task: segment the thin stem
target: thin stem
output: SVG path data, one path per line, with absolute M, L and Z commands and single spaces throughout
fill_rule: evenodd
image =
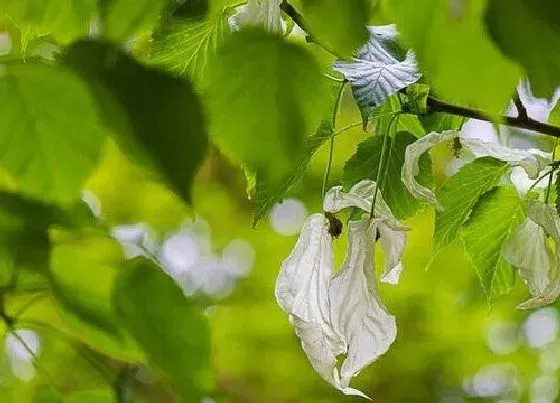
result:
M 389 145 L 389 149 L 387 153 L 387 160 L 385 164 L 385 170 L 383 175 L 381 179 L 380 180 L 381 183 L 378 185 L 382 192 L 384 192 L 385 188 L 384 189 L 385 182 L 386 176 L 387 178 L 388 170 L 389 166 L 388 159 L 391 155 L 393 145 L 393 141 L 391 141 Z M 396 119 L 396 123 L 395 127 L 398 128 L 399 124 L 400 115 L 397 115 Z M 390 136 L 390 130 L 387 136 Z
M 548 203 L 550 194 L 551 186 L 552 186 L 553 174 L 554 170 L 551 170 L 551 174 L 550 174 L 546 192 L 545 201 L 545 203 Z M 558 138 L 556 138 L 554 142 L 552 157 L 552 162 L 553 164 L 555 160 L 556 150 L 558 143 Z
M 341 101 L 345 85 L 344 81 L 341 85 L 336 97 L 332 117 L 332 129 L 333 131 L 330 137 L 329 144 L 329 154 L 327 164 L 325 170 L 322 187 L 322 196 L 324 197 L 330 174 L 332 166 L 332 162 L 334 150 L 334 144 L 335 134 L 334 130 L 336 126 L 336 120 L 340 103 Z
M 392 116 L 388 126 L 387 131 L 383 139 L 382 148 L 377 172 L 375 184 L 375 189 L 373 197 L 372 202 L 370 213 L 370 219 L 374 217 L 375 208 L 378 192 L 379 187 L 379 183 L 381 176 L 382 167 L 383 167 L 385 153 L 387 145 L 387 141 L 390 136 L 391 128 L 394 121 L 398 117 L 398 112 Z
M 523 119 L 525 120 L 529 118 L 527 111 L 521 100 L 519 96 L 519 94 L 516 90 L 513 100 L 514 103 L 518 113 L 518 118 Z
M 13 327 L 10 327 L 10 334 L 14 336 L 21 344 L 27 352 L 31 358 L 32 363 L 37 370 L 44 373 L 47 378 L 52 386 L 56 388 L 54 382 L 52 378 L 46 370 L 46 369 L 39 364 L 38 358 L 33 351 L 25 341 L 17 332 Z
M 536 179 L 534 183 L 529 187 L 528 192 L 531 192 L 536 186 L 539 183 L 548 176 L 553 174 L 555 170 L 553 167 L 551 170 L 543 174 L 537 179 Z
M 120 371 L 115 382 L 113 386 L 115 393 L 116 399 L 118 403 L 132 403 L 133 399 L 131 389 L 130 387 L 134 380 L 134 376 L 137 372 L 137 368 L 132 366 L 127 365 Z

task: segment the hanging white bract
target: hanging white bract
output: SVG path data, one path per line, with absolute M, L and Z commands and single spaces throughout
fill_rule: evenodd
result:
M 379 238 L 386 257 L 386 266 L 382 281 L 396 285 L 402 268 L 401 258 L 406 241 L 405 228 L 393 217 L 380 192 L 378 192 L 373 219 L 366 217 L 349 223 L 349 246 L 342 269 L 333 277 L 333 259 L 332 236 L 329 230 L 329 220 L 322 214 L 314 214 L 307 218 L 292 253 L 282 264 L 276 287 L 276 297 L 279 305 L 288 314 L 291 323 L 311 364 L 321 377 L 345 394 L 366 397 L 361 391 L 349 387 L 350 382 L 360 371 L 387 351 L 396 336 L 396 322 L 394 317 L 388 313 L 378 296 L 373 263 L 375 241 Z M 349 207 L 356 207 L 369 212 L 376 188 L 375 181 L 362 181 L 353 187 L 348 193 L 344 193 L 341 187 L 333 187 L 325 196 L 324 211 L 334 213 Z M 345 354 L 340 369 L 337 365 L 337 355 Z

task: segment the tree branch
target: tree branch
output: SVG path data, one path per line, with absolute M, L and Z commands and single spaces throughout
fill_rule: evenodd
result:
M 440 112 L 471 118 L 487 121 L 493 121 L 485 114 L 478 110 L 450 104 L 430 96 L 427 99 L 428 112 Z M 527 116 L 525 117 L 520 116 L 516 117 L 503 116 L 500 123 L 513 127 L 535 131 L 547 135 L 558 138 L 560 138 L 560 127 L 542 123 Z
M 529 118 L 527 111 L 521 100 L 517 91 L 516 92 L 513 99 L 513 100 L 518 113 L 518 118 L 523 119 L 525 120 Z

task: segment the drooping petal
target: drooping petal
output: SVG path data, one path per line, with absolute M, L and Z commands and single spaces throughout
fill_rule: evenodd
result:
M 230 23 L 232 30 L 236 31 L 246 26 L 259 26 L 272 33 L 282 33 L 282 25 L 280 5 L 281 0 L 248 0 L 246 5 L 238 7 L 237 13 L 230 18 Z
M 536 296 L 540 294 L 545 290 L 549 283 L 549 276 L 554 266 L 554 258 L 547 242 L 544 229 L 532 220 L 527 218 L 522 225 L 509 239 L 504 245 L 503 250 L 504 259 L 519 270 L 520 275 L 527 285 L 532 296 Z
M 432 132 L 416 141 L 407 147 L 405 153 L 405 161 L 401 173 L 401 180 L 411 195 L 418 199 L 423 200 L 436 206 L 436 209 L 442 210 L 443 208 L 432 191 L 426 187 L 417 182 L 416 177 L 419 173 L 419 161 L 421 156 L 430 149 L 436 145 L 450 140 L 458 136 L 458 132 L 454 131 L 447 131 L 440 133 Z
M 402 225 L 393 215 L 388 205 L 384 200 L 380 191 L 379 191 L 376 198 L 375 209 L 375 216 L 378 221 L 378 227 L 380 243 L 384 253 L 386 262 L 384 273 L 381 278 L 381 281 L 391 284 L 397 284 L 402 268 L 402 256 L 407 239 L 406 234 L 407 228 Z M 355 184 L 348 193 L 344 193 L 341 186 L 336 186 L 330 189 L 325 196 L 323 207 L 325 211 L 336 212 L 351 207 L 357 207 L 366 212 L 370 211 L 376 187 L 376 182 L 369 180 L 363 180 Z
M 305 221 L 298 240 L 293 250 L 286 260 L 282 263 L 280 273 L 277 279 L 275 293 L 278 304 L 289 316 L 290 322 L 301 341 L 302 347 L 314 369 L 324 379 L 338 389 L 342 389 L 340 385 L 338 373 L 336 367 L 336 357 L 346 351 L 346 346 L 333 331 L 331 324 L 328 285 L 332 273 L 333 263 L 332 239 L 328 231 L 328 222 L 323 214 L 313 214 Z
M 532 298 L 518 305 L 518 309 L 527 309 L 534 308 L 553 303 L 560 295 L 560 274 L 558 269 L 560 265 L 560 219 L 554 207 L 539 201 L 531 201 L 528 206 L 528 217 L 542 228 L 546 234 L 554 240 L 556 247 L 556 259 L 555 263 L 556 269 L 553 277 L 550 281 L 546 288 Z
M 462 137 L 459 132 L 453 131 L 447 131 L 440 133 L 433 132 L 415 142 L 407 147 L 405 154 L 405 161 L 401 173 L 401 180 L 410 193 L 418 199 L 423 200 L 436 206 L 436 209 L 442 210 L 443 208 L 432 191 L 416 182 L 416 177 L 419 172 L 419 160 L 421 155 L 436 145 L 449 141 L 456 137 L 460 137 L 462 146 L 470 150 L 477 158 L 486 156 L 490 156 L 515 166 L 519 165 L 526 171 L 530 178 L 536 178 L 551 160 L 551 155 L 540 150 L 536 149 L 529 149 L 525 150 L 506 147 L 493 142 L 486 141 L 476 138 L 466 137 Z
M 341 366 L 340 379 L 342 387 L 347 387 L 352 377 L 356 375 L 364 368 L 386 352 L 395 339 L 397 331 L 395 317 L 389 314 L 379 298 L 375 281 L 373 264 L 374 246 L 378 221 L 366 218 L 359 221 L 351 221 L 349 225 L 349 248 L 344 262 L 340 271 L 331 281 L 329 289 L 331 308 L 331 317 L 333 328 L 348 345 L 348 351 L 345 359 Z

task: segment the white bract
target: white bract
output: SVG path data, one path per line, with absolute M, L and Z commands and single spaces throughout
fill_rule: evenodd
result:
M 283 33 L 280 6 L 281 0 L 248 0 L 247 4 L 241 6 L 237 8 L 237 13 L 231 17 L 229 21 L 232 29 L 234 30 L 238 30 L 245 26 L 259 26 L 272 33 Z
M 358 52 L 357 57 L 350 61 L 336 61 L 333 65 L 333 69 L 344 75 L 351 85 L 354 97 L 362 112 L 365 119 L 374 108 L 381 105 L 389 96 L 419 80 L 421 76 L 418 70 L 414 53 L 409 50 L 402 61 L 390 52 L 390 46 L 396 44 L 398 34 L 394 24 L 385 26 L 369 26 L 370 40 Z
M 535 238 L 529 243 L 524 244 L 522 249 L 517 245 L 523 251 L 527 250 L 532 252 L 534 256 L 533 261 L 534 266 L 528 274 L 531 278 L 528 282 L 533 297 L 517 306 L 519 309 L 527 309 L 534 308 L 552 303 L 560 296 L 560 274 L 558 269 L 560 266 L 559 262 L 560 254 L 560 219 L 554 207 L 539 201 L 530 201 L 528 207 L 528 218 L 540 226 L 544 232 L 554 240 L 556 251 L 556 258 L 553 262 L 549 256 L 549 252 L 546 242 L 546 238 L 543 243 L 540 238 Z M 542 244 L 541 248 L 537 247 Z
M 394 218 L 379 191 L 377 196 L 374 219 L 368 217 L 349 223 L 349 247 L 343 266 L 333 278 L 333 259 L 332 236 L 329 231 L 329 221 L 322 213 L 314 214 L 306 219 L 299 238 L 292 252 L 282 264 L 276 287 L 276 297 L 279 305 L 289 316 L 290 321 L 302 343 L 302 347 L 313 367 L 321 377 L 345 394 L 366 397 L 361 391 L 349 387 L 350 380 L 369 364 L 386 352 L 396 337 L 396 319 L 388 313 L 378 296 L 373 264 L 374 248 L 377 237 L 381 238 L 381 244 L 386 256 L 386 267 L 383 281 L 396 284 L 402 268 L 401 258 L 406 240 L 405 228 Z M 365 211 L 370 210 L 376 187 L 373 181 L 362 181 L 353 187 L 348 193 L 344 193 L 341 187 L 333 187 L 325 196 L 323 211 L 334 213 L 349 207 L 357 207 Z M 346 355 L 339 368 L 337 364 L 337 355 Z
M 530 178 L 536 179 L 539 173 L 551 162 L 551 158 L 550 154 L 537 149 L 516 149 L 503 146 L 497 143 L 486 141 L 476 138 L 469 138 L 462 136 L 460 132 L 454 131 L 445 131 L 441 133 L 433 132 L 415 142 L 407 147 L 405 154 L 405 161 L 401 173 L 401 178 L 404 185 L 413 196 L 419 199 L 435 205 L 438 210 L 442 210 L 443 208 L 432 191 L 415 180 L 419 172 L 419 160 L 422 155 L 431 148 L 439 144 L 452 141 L 455 138 L 459 138 L 462 146 L 474 154 L 475 158 L 489 156 L 508 163 L 514 166 L 521 166 L 526 172 Z

